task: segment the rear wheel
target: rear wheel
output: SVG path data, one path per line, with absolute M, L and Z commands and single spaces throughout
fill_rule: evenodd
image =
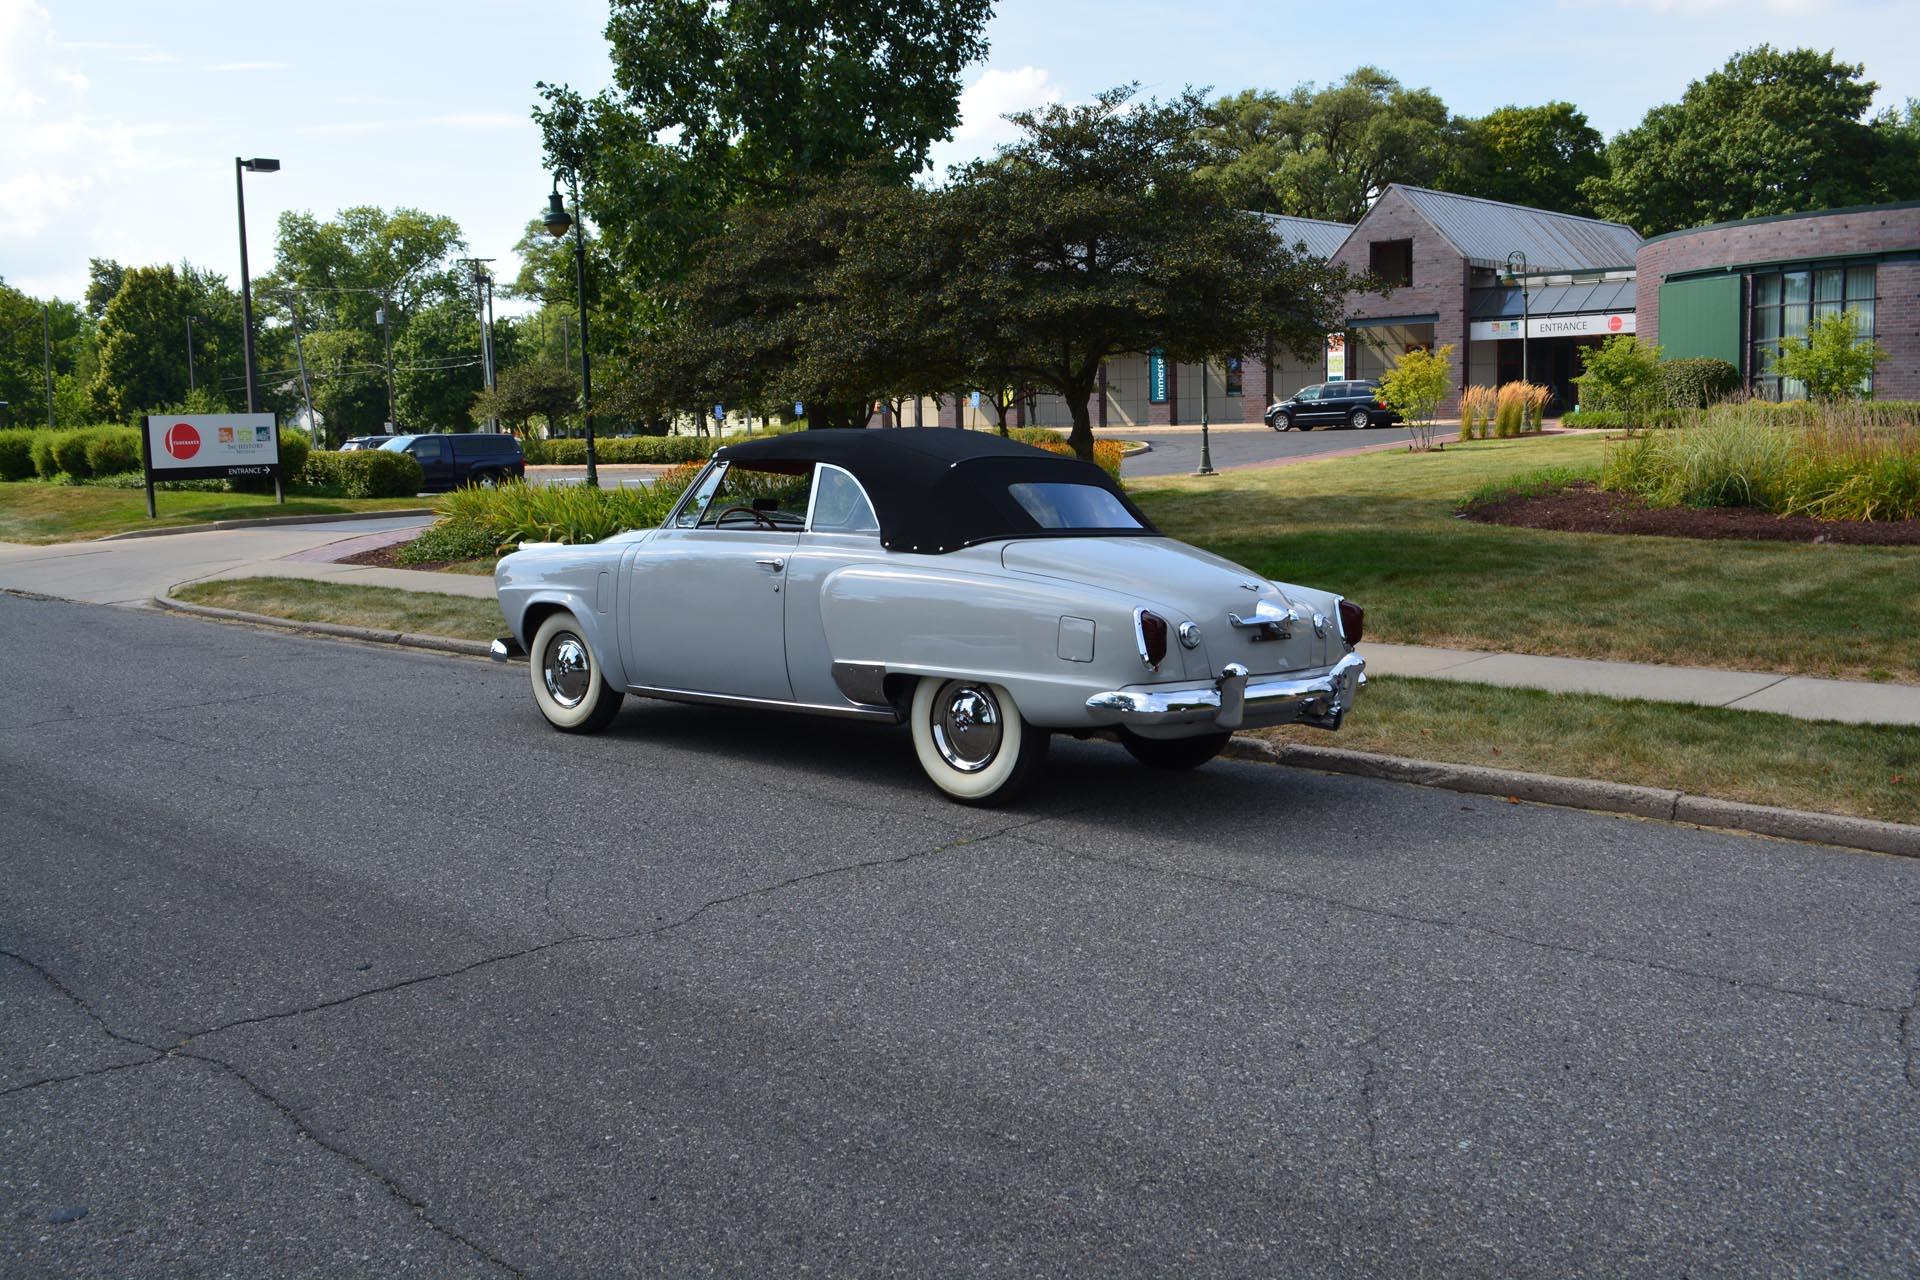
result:
M 606 681 L 574 615 L 560 611 L 548 616 L 537 630 L 527 653 L 535 702 L 551 726 L 568 733 L 593 733 L 604 729 L 616 716 L 624 695 Z
M 1367 429 L 1371 424 L 1371 417 L 1365 409 L 1354 409 L 1349 417 L 1349 425 L 1354 429 Z
M 945 680 L 929 676 L 918 681 L 910 712 L 910 725 L 917 758 L 929 778 L 949 797 L 965 805 L 992 806 L 1010 802 L 1031 783 L 1045 760 L 1048 735 L 1025 722 L 1008 691 L 1000 685 L 969 679 Z
M 1124 747 L 1140 763 L 1153 768 L 1171 771 L 1190 770 L 1211 761 L 1225 748 L 1232 736 L 1229 731 L 1172 739 L 1145 738 L 1122 726 L 1119 737 Z

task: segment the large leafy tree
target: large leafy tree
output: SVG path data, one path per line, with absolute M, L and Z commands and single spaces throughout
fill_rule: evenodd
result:
M 99 364 L 91 390 L 97 409 L 111 418 L 126 419 L 184 399 L 187 391 L 185 348 L 186 317 L 191 313 L 194 293 L 172 266 L 130 268 L 124 273 L 118 290 L 106 307 L 99 324 Z
M 1441 185 L 1464 194 L 1559 212 L 1591 215 L 1592 203 L 1581 184 L 1605 176 L 1607 169 L 1602 137 L 1572 103 L 1556 101 L 1533 107 L 1505 106 L 1483 117 L 1461 121 L 1462 145 L 1457 169 Z
M 1191 92 L 1164 104 L 1131 102 L 1133 89 L 1110 89 L 1087 107 L 1054 107 L 1013 117 L 1027 135 L 992 158 L 963 168 L 946 196 L 958 250 L 956 267 L 945 275 L 937 305 L 952 314 L 979 318 L 972 343 L 1011 376 L 1062 395 L 1073 417 L 1072 444 L 1082 458 L 1092 457 L 1089 404 L 1103 359 L 1158 347 L 1175 359 L 1227 358 L 1262 349 L 1270 341 L 1304 354 L 1319 350 L 1338 316 L 1346 281 L 1343 271 L 1289 248 L 1209 181 L 1198 178 L 1206 105 Z
M 1651 234 L 1714 222 L 1914 197 L 1914 169 L 1902 164 L 1897 128 L 1875 126 L 1865 118 L 1878 85 L 1864 79 L 1864 68 L 1811 49 L 1779 50 L 1765 44 L 1733 56 L 1722 68 L 1690 84 L 1679 102 L 1653 107 L 1639 125 L 1615 137 L 1608 147 L 1610 173 L 1583 184 L 1598 212 Z
M 1204 111 L 1196 130 L 1204 149 L 1198 159 L 1203 175 L 1218 186 L 1230 202 L 1242 208 L 1355 223 L 1390 182 L 1437 186 L 1459 167 L 1461 132 L 1441 99 L 1428 89 L 1408 88 L 1380 69 L 1364 65 L 1330 86 L 1300 85 L 1284 96 L 1267 91 L 1251 90 L 1219 99 Z
M 577 408 L 580 388 L 577 371 L 555 364 L 529 361 L 500 372 L 495 389 L 481 392 L 470 412 L 476 422 L 496 419 L 525 434 L 534 418 L 544 419 L 552 435 L 567 414 Z
M 462 430 L 471 429 L 470 406 L 483 387 L 477 312 L 467 299 L 458 299 L 434 304 L 415 314 L 394 341 L 397 422 L 409 431 Z
M 294 286 L 312 295 L 303 304 L 323 328 L 376 329 L 375 315 L 384 291 L 402 317 L 424 306 L 471 294 L 470 280 L 453 259 L 466 248 L 460 227 L 453 218 L 406 208 L 355 207 L 343 210 L 335 219 L 321 220 L 306 212 L 290 211 L 280 215 L 275 269 L 261 280 L 262 291 Z

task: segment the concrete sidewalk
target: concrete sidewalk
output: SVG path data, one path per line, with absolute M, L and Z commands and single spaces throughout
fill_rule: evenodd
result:
M 347 564 L 327 559 L 428 524 L 428 516 L 201 532 L 128 541 L 25 546 L 0 543 L 0 588 L 94 603 L 142 607 L 182 584 L 203 580 L 271 576 L 333 581 L 486 599 L 494 596 L 491 577 Z M 1371 675 L 1411 676 L 1778 713 L 1801 719 L 1920 726 L 1920 686 L 1848 681 L 1730 670 L 1445 649 L 1371 642 L 1362 646 Z

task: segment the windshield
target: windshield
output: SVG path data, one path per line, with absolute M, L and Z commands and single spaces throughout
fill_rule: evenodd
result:
M 1010 484 L 1009 493 L 1036 522 L 1046 529 L 1082 530 L 1138 530 L 1143 527 L 1114 494 L 1098 486 L 1076 483 L 1045 482 Z
M 406 447 L 414 437 L 408 436 L 397 436 L 377 446 L 384 451 L 405 451 Z

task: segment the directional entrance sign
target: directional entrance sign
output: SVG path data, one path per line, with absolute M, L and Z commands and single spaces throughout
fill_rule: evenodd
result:
M 282 475 L 276 416 L 270 413 L 245 414 L 147 415 L 141 440 L 150 518 L 154 513 L 153 485 L 158 481 L 251 477 L 272 478 L 277 496 L 281 494 Z

